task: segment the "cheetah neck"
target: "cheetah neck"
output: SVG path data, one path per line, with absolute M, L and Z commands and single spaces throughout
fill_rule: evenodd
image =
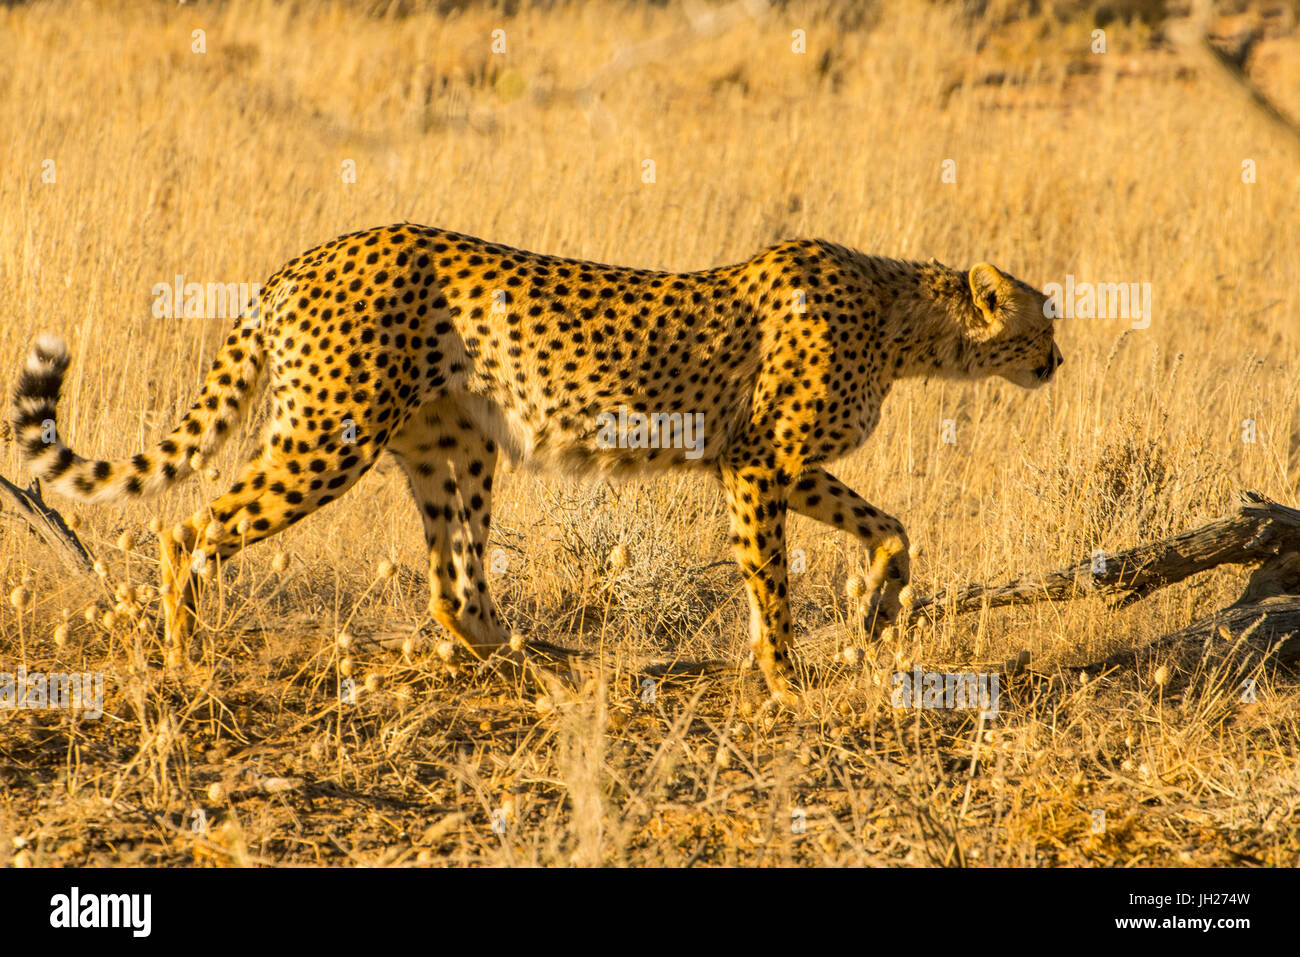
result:
M 971 298 L 965 273 L 935 262 L 927 263 L 891 261 L 891 297 L 882 296 L 881 327 L 885 343 L 886 363 L 894 378 L 931 377 L 962 379 L 978 377 L 983 369 L 980 345 L 967 331 L 978 319 L 978 313 Z

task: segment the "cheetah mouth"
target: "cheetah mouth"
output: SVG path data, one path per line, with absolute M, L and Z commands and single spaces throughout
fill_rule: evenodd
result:
M 1055 378 L 1056 366 L 1047 364 L 1031 369 L 1024 369 L 1004 374 L 1003 378 L 1020 387 L 1027 389 L 1037 389 L 1049 383 Z
M 1030 388 L 1035 388 L 1048 383 L 1054 379 L 1057 369 L 1063 364 L 1064 360 L 1058 348 L 1054 344 L 1051 351 L 1044 363 L 1028 371 L 1022 371 L 1011 377 L 1013 382 Z

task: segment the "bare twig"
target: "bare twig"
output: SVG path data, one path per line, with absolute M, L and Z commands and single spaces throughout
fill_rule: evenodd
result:
M 34 479 L 27 489 L 22 489 L 0 476 L 0 499 L 10 503 L 12 513 L 21 518 L 57 552 L 73 570 L 95 578 L 95 564 L 93 556 L 56 510 L 43 501 L 38 480 Z

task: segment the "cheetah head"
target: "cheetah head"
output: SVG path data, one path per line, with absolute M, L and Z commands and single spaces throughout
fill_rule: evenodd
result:
M 979 368 L 984 374 L 999 375 L 1017 385 L 1027 388 L 1037 388 L 1051 381 L 1064 360 L 1054 338 L 1054 322 L 1045 309 L 1048 297 L 1034 288 L 986 263 L 979 263 L 968 271 L 968 284 L 974 310 L 969 327 L 969 336 L 980 344 Z

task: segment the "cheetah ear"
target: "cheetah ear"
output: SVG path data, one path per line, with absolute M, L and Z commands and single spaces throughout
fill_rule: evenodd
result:
M 986 263 L 978 263 L 969 270 L 968 279 L 973 302 L 983 323 L 983 327 L 977 330 L 982 337 L 992 336 L 1000 332 L 1004 324 L 1003 311 L 1005 307 L 1011 300 L 1012 283 L 995 267 Z

